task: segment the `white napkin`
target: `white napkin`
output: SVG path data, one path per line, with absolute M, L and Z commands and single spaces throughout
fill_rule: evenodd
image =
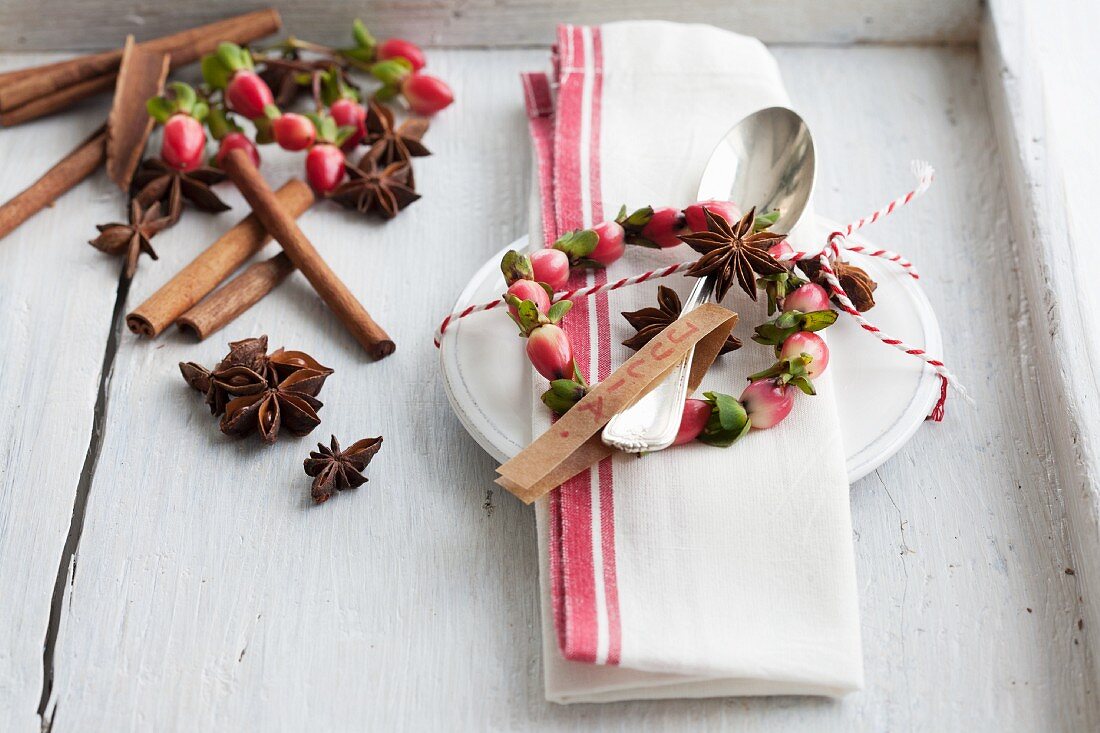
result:
M 805 694 L 838 696 L 862 687 L 862 668 L 847 475 L 829 372 L 816 381 L 817 397 L 799 395 L 790 417 L 772 430 L 754 431 L 727 450 L 693 443 L 641 458 L 619 454 L 537 504 L 546 692 L 547 700 L 561 703 L 680 697 Z M 683 206 L 695 200 L 700 175 L 716 142 L 740 118 L 761 107 L 789 104 L 775 61 L 759 41 L 711 27 L 660 22 L 624 22 L 595 27 L 559 28 L 556 99 L 537 95 L 527 77 L 527 101 L 542 175 L 536 181 L 542 204 L 532 207 L 532 242 L 543 241 L 545 213 L 551 234 L 613 217 L 620 206 Z M 644 284 L 576 303 L 568 319 L 582 323 L 590 345 L 574 343 L 581 367 L 593 379 L 599 379 L 631 354 L 620 342 L 634 333 L 619 313 L 654 304 L 656 284 Z M 747 375 L 772 364 L 771 350 L 748 340 L 754 326 L 766 318 L 765 310 L 734 288 L 723 304 L 742 315 L 737 331 L 746 346 L 719 359 L 700 388 L 740 395 Z M 634 247 L 605 274 L 610 279 L 695 257 L 688 247 L 657 251 Z M 537 398 L 547 384 L 534 376 L 533 436 L 549 427 L 549 415 Z M 661 281 L 685 295 L 693 281 L 675 277 Z

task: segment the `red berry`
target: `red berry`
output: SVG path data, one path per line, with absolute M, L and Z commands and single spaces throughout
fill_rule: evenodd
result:
M 435 77 L 426 74 L 414 73 L 405 79 L 402 85 L 402 92 L 414 113 L 424 115 L 433 115 L 450 105 L 454 100 L 453 93 L 446 83 Z
M 649 223 L 642 229 L 641 236 L 653 242 L 662 248 L 669 248 L 682 244 L 677 235 L 686 233 L 680 212 L 670 207 L 654 209 L 653 215 Z
M 598 237 L 598 241 L 594 250 L 589 254 L 587 258 L 606 266 L 610 265 L 622 256 L 625 251 L 625 232 L 622 226 L 614 221 L 605 221 L 593 228 Z
M 694 441 L 707 425 L 712 411 L 711 404 L 704 400 L 690 399 L 685 401 L 679 431 L 672 445 L 680 445 Z
M 260 163 L 260 157 L 257 148 L 245 134 L 240 132 L 230 132 L 221 140 L 218 152 L 215 157 L 215 161 L 219 167 L 223 166 L 225 159 L 232 150 L 239 149 L 245 150 L 255 166 L 259 167 Z
M 807 354 L 812 357 L 812 361 L 806 367 L 806 373 L 812 380 L 824 372 L 829 362 L 829 350 L 824 340 L 815 333 L 807 332 L 798 332 L 785 339 L 780 352 L 780 357 L 785 359 Z
M 335 190 L 343 180 L 345 175 L 345 160 L 344 153 L 334 145 L 326 143 L 321 143 L 312 147 L 307 155 L 305 164 L 306 168 L 307 179 L 315 191 L 323 196 Z
M 791 254 L 795 251 L 786 240 L 781 240 L 768 248 L 767 252 L 774 258 L 778 259 L 783 256 Z
M 550 299 L 544 288 L 534 281 L 521 279 L 516 281 L 508 288 L 507 293 L 515 296 L 522 301 L 529 300 L 534 302 L 540 313 L 547 313 L 550 308 Z M 517 309 L 510 305 L 509 310 L 513 315 L 517 315 Z
M 346 152 L 350 152 L 362 142 L 366 135 L 366 123 L 367 111 L 362 105 L 350 99 L 338 99 L 330 106 L 330 112 L 337 125 L 342 126 L 354 127 L 356 131 L 348 137 L 341 147 Z
M 769 429 L 787 417 L 793 406 L 794 398 L 793 393 L 795 389 L 776 385 L 772 379 L 764 379 L 749 384 L 741 395 L 740 400 L 749 416 L 752 429 Z
M 285 113 L 271 123 L 276 142 L 284 149 L 291 151 L 298 151 L 311 147 L 316 139 L 316 130 L 312 122 L 305 116 L 294 113 Z
M 165 163 L 172 167 L 182 170 L 193 170 L 202 164 L 205 151 L 206 138 L 204 126 L 196 119 L 184 114 L 175 114 L 165 123 L 161 151 L 161 156 Z
M 796 310 L 805 313 L 830 309 L 830 299 L 824 288 L 814 283 L 806 283 L 795 290 L 784 298 L 783 307 L 784 312 Z
M 558 326 L 551 324 L 545 324 L 535 329 L 527 339 L 526 352 L 532 364 L 541 375 L 550 380 L 572 378 L 572 364 L 573 358 L 571 345 L 565 332 Z
M 376 56 L 378 60 L 387 60 L 399 57 L 405 59 L 411 63 L 413 71 L 418 71 L 426 65 L 425 57 L 422 51 L 415 43 L 399 38 L 392 38 L 384 41 L 377 47 Z
M 225 91 L 226 102 L 230 109 L 251 120 L 259 118 L 264 116 L 267 105 L 275 104 L 273 95 L 268 85 L 256 72 L 246 69 L 241 69 L 236 72 L 230 80 Z
M 532 252 L 529 256 L 535 280 L 547 284 L 555 291 L 563 290 L 568 282 L 569 274 L 569 257 L 562 251 L 551 248 L 545 248 Z
M 730 223 L 734 223 L 740 218 L 741 214 L 738 207 L 731 202 L 726 201 L 709 200 L 690 205 L 683 211 L 688 229 L 694 232 L 706 231 L 708 227 L 704 210 L 704 206 L 713 215 L 720 216 Z

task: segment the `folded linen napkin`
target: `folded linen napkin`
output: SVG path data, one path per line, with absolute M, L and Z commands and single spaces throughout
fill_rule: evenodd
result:
M 754 432 L 727 450 L 695 443 L 639 458 L 619 453 L 582 473 L 538 503 L 546 699 L 561 703 L 661 698 L 784 694 L 841 695 L 862 687 L 862 666 L 846 469 L 829 372 L 817 380 L 817 397 L 800 397 L 790 417 L 772 430 Z M 536 161 L 537 205 L 532 206 L 532 242 L 551 242 L 561 233 L 613 217 L 619 206 L 685 205 L 695 200 L 700 175 L 718 139 L 743 116 L 759 108 L 789 104 L 774 59 L 757 40 L 706 26 L 644 21 L 558 28 L 554 75 L 528 74 L 523 79 Z M 640 285 L 577 302 L 565 322 L 579 364 L 591 380 L 602 380 L 631 354 L 620 342 L 634 333 L 619 313 L 654 304 L 656 285 Z M 723 304 L 740 313 L 744 349 L 718 359 L 702 387 L 739 395 L 747 375 L 771 365 L 772 353 L 745 338 L 766 312 L 733 291 Z M 661 252 L 634 247 L 608 270 L 576 274 L 571 286 L 604 281 L 692 257 L 687 246 Z M 539 436 L 551 421 L 538 396 L 547 386 L 534 376 L 532 431 Z M 685 295 L 694 279 L 674 278 L 663 281 Z

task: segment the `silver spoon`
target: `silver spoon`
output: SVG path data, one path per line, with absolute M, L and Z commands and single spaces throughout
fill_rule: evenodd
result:
M 782 107 L 770 107 L 750 114 L 735 125 L 721 140 L 710 157 L 701 179 L 697 200 L 726 200 L 736 202 L 745 212 L 754 205 L 761 214 L 778 208 L 780 216 L 771 229 L 794 235 L 812 192 L 815 175 L 815 155 L 813 141 L 804 120 L 792 110 Z M 653 452 L 671 446 L 678 432 L 687 393 L 693 352 L 689 352 L 664 381 L 633 405 L 614 416 L 602 431 L 602 441 L 607 445 L 628 452 Z M 710 300 L 715 281 L 712 275 L 698 280 L 683 306 L 684 314 Z

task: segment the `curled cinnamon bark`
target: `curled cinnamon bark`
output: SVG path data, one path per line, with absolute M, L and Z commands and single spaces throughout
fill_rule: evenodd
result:
M 176 320 L 180 328 L 191 331 L 201 340 L 222 329 L 257 302 L 286 279 L 296 268 L 284 251 L 273 257 L 251 265 L 245 271 L 189 310 Z

